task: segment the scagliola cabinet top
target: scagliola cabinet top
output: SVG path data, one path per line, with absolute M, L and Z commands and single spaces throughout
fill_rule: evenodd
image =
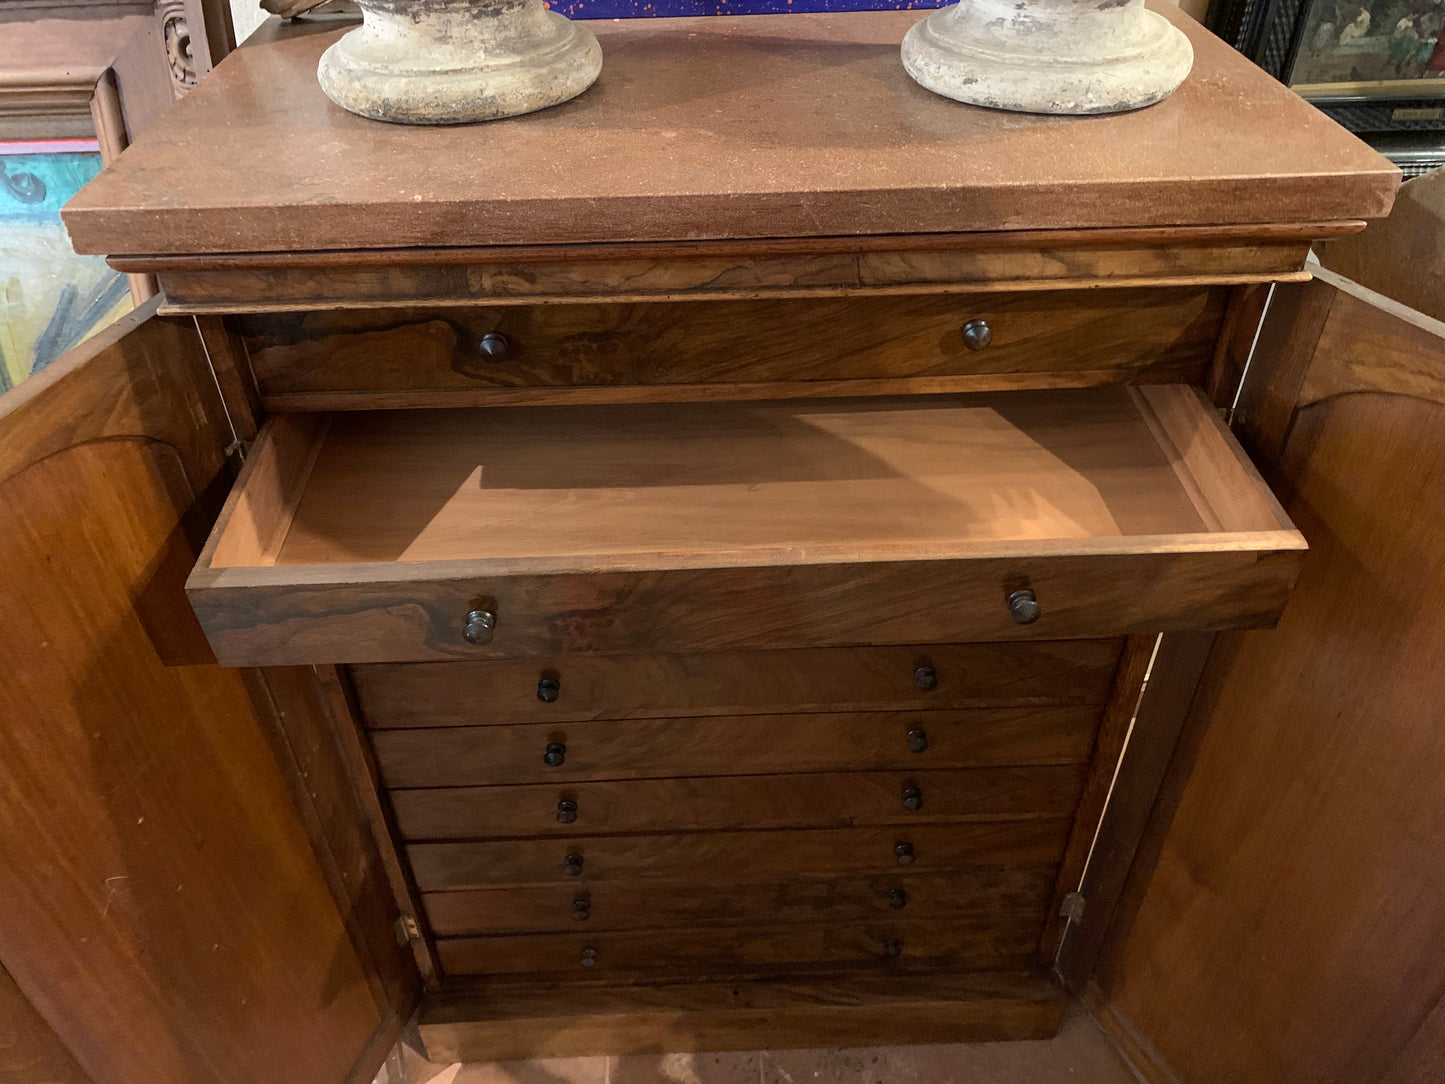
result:
M 69 205 L 64 216 L 78 252 L 109 254 L 128 270 L 159 270 L 176 309 L 265 306 L 280 287 L 309 302 L 385 291 L 336 276 L 338 268 L 405 260 L 418 265 L 467 263 L 482 249 L 630 243 L 680 256 L 738 252 L 796 260 L 784 270 L 763 263 L 737 282 L 701 269 L 696 281 L 614 279 L 605 284 L 611 296 L 752 290 L 910 286 L 903 269 L 857 253 L 945 251 L 963 234 L 976 254 L 991 244 L 1035 253 L 1033 263 L 971 264 L 941 276 L 982 286 L 998 281 L 1109 282 L 1118 277 L 1260 279 L 1300 270 L 1307 240 L 1359 229 L 1362 220 L 1387 214 L 1400 175 L 1390 164 L 1166 3 L 1158 6 L 1189 33 L 1197 57 L 1192 74 L 1171 98 L 1139 112 L 1091 118 L 1031 116 L 977 108 L 940 98 L 915 85 L 898 62 L 898 44 L 917 13 L 890 12 L 618 21 L 593 24 L 608 60 L 597 84 L 573 102 L 533 115 L 485 124 L 430 129 L 380 124 L 350 115 L 327 100 L 314 78 L 319 55 L 349 25 L 325 21 L 264 29 Z M 549 292 L 545 284 L 476 272 L 405 289 L 478 296 Z M 1180 249 L 1178 261 L 1069 260 L 1098 246 Z M 239 273 L 305 268 L 333 277 L 271 281 L 267 301 Z M 187 278 L 164 281 L 166 273 L 212 272 L 204 291 Z M 1232 260 L 1204 259 L 1199 246 L 1236 250 Z M 1023 244 L 999 240 L 1020 231 L 1047 231 Z

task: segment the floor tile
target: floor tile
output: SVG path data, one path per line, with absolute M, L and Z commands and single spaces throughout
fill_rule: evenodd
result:
M 608 1076 L 608 1058 L 599 1057 L 551 1058 L 483 1063 L 469 1063 L 462 1066 L 451 1084 L 606 1084 Z
M 761 1084 L 921 1084 L 911 1047 L 866 1047 L 858 1048 L 804 1050 L 778 1050 L 762 1052 L 762 1070 Z
M 621 1056 L 612 1059 L 608 1084 L 759 1084 L 761 1053 L 753 1052 L 736 1052 Z

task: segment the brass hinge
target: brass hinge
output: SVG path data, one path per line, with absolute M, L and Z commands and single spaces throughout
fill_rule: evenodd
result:
M 414 941 L 420 940 L 421 936 L 419 926 L 415 917 L 409 914 L 403 914 L 398 917 L 394 925 L 398 946 L 404 946 Z
M 1063 899 L 1060 914 L 1067 919 L 1070 924 L 1081 924 L 1085 908 L 1086 901 L 1081 893 L 1075 891 L 1067 894 Z

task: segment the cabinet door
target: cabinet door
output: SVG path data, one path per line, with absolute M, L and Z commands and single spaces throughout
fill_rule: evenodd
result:
M 193 323 L 153 317 L 153 303 L 131 315 L 0 400 L 0 924 L 0 964 L 93 1084 L 334 1084 L 370 1076 L 396 1031 L 394 1005 L 406 991 L 356 932 L 352 906 L 338 907 L 331 874 L 288 790 L 272 714 L 257 709 L 263 678 L 215 666 L 181 588 L 229 479 L 223 452 L 231 434 Z
M 1185 1084 L 1224 1080 L 1246 1084 L 1348 1084 L 1445 1080 L 1445 952 L 1445 802 L 1445 665 L 1445 324 L 1320 269 L 1312 282 L 1277 286 L 1240 404 L 1239 424 L 1311 545 L 1297 588 L 1276 630 L 1223 635 L 1211 655 L 1161 802 L 1097 976 L 1112 1007 Z M 1441 200 L 1432 229 L 1420 225 L 1415 252 L 1442 251 Z M 1378 248 L 1398 274 L 1412 250 L 1408 230 L 1395 248 Z

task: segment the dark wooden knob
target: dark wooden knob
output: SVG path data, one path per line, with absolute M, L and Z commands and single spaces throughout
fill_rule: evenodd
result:
M 923 796 L 920 787 L 910 785 L 903 788 L 902 795 L 902 804 L 905 810 L 911 812 L 919 811 L 923 806 Z
M 887 898 L 890 907 L 894 909 L 901 909 L 905 907 L 908 901 L 908 892 L 904 889 L 899 887 L 890 890 Z
M 930 692 L 936 689 L 938 685 L 938 677 L 936 669 L 931 666 L 921 666 L 916 669 L 914 674 L 916 686 L 922 691 Z
M 552 767 L 559 767 L 565 763 L 566 745 L 561 742 L 551 742 L 546 745 L 543 759 L 545 764 Z
M 582 873 L 584 861 L 583 856 L 579 854 L 571 853 L 564 858 L 563 867 L 564 873 L 570 876 L 577 876 Z
M 502 361 L 509 353 L 511 346 L 509 339 L 503 334 L 495 331 L 484 334 L 478 344 L 479 353 L 488 360 Z
M 590 916 L 590 900 L 583 898 L 576 898 L 571 905 L 571 910 L 572 918 L 576 921 L 586 921 Z
M 976 318 L 968 321 L 961 330 L 962 337 L 966 347 L 972 351 L 978 351 L 987 347 L 992 342 L 992 331 L 985 319 Z
M 537 690 L 537 700 L 546 703 L 552 703 L 558 700 L 560 693 L 560 680 L 554 677 L 545 676 L 539 679 Z
M 1009 611 L 1015 623 L 1021 625 L 1027 625 L 1036 622 L 1040 617 L 1042 612 L 1033 590 L 1025 588 L 1014 591 L 1008 595 L 1006 600 Z
M 901 866 L 911 865 L 914 860 L 914 846 L 909 842 L 898 842 L 894 848 L 894 852 L 897 862 Z
M 892 938 L 885 941 L 883 945 L 883 955 L 888 958 L 895 958 L 901 956 L 903 949 L 903 942 L 902 938 Z
M 497 621 L 497 616 L 494 611 L 486 609 L 474 609 L 467 613 L 464 620 L 463 635 L 465 640 L 470 643 L 476 645 L 486 644 L 491 642 Z
M 926 751 L 928 747 L 928 739 L 926 731 L 922 729 L 916 728 L 907 731 L 906 739 L 908 748 L 915 753 L 921 753 Z
M 584 948 L 581 953 L 581 965 L 584 967 L 590 967 L 595 966 L 597 955 L 597 950 L 590 948 Z
M 575 800 L 565 799 L 560 799 L 557 804 L 556 818 L 559 823 L 568 824 L 574 823 L 578 816 L 578 804 Z

